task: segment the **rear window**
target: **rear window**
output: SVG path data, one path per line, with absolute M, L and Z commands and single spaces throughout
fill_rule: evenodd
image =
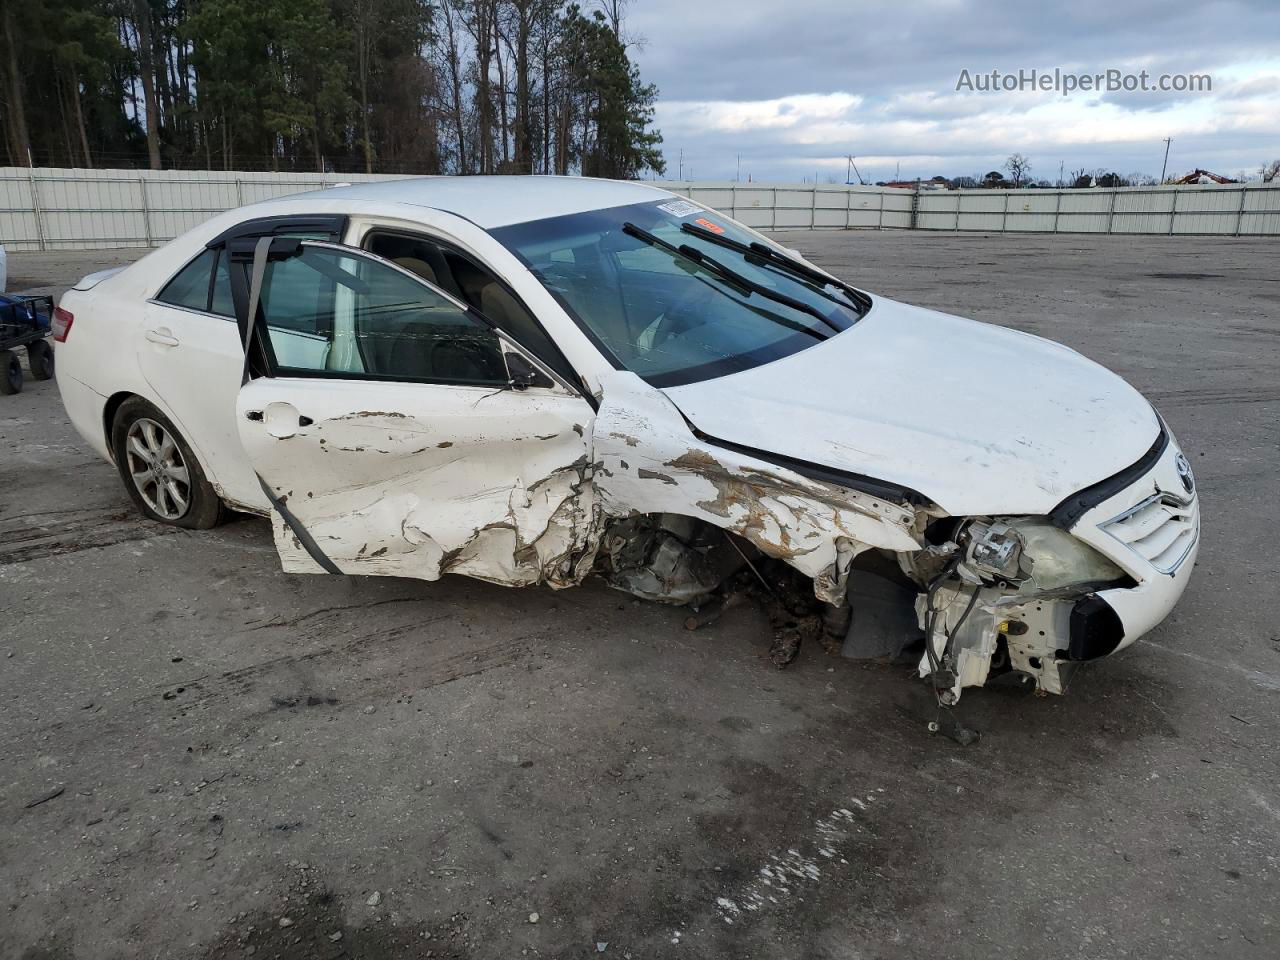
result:
M 205 250 L 172 278 L 159 294 L 156 299 L 164 303 L 202 311 L 209 311 L 210 277 L 218 251 Z

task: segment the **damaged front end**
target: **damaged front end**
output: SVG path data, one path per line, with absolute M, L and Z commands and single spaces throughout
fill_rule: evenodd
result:
M 1129 585 L 1127 575 L 1113 562 L 1077 538 L 1039 517 L 947 521 L 931 529 L 950 526 L 952 536 L 915 553 L 899 555 L 902 569 L 925 588 L 915 601 L 917 621 L 927 640 L 919 668 L 921 677 L 930 677 L 944 705 L 957 702 L 963 687 L 983 685 L 992 674 L 1013 670 L 1035 679 L 1038 690 L 1056 694 L 1064 691 L 1063 663 L 1094 658 L 1111 652 L 1123 633 L 1110 608 L 1091 601 L 1095 590 Z
M 792 660 L 804 638 L 818 637 L 828 651 L 848 657 L 919 661 L 919 675 L 929 678 L 943 706 L 956 703 L 964 687 L 984 685 L 990 677 L 1013 670 L 1035 680 L 1038 691 L 1061 693 L 1065 687 L 1064 664 L 1110 653 L 1124 632 L 1110 606 L 1096 601 L 1095 591 L 1132 585 L 1124 570 L 1077 537 L 1041 517 L 955 518 L 928 504 L 897 503 L 852 488 L 823 482 L 698 437 L 666 397 L 624 373 L 610 383 L 596 424 L 594 478 L 605 521 L 596 568 L 613 586 L 644 599 L 691 605 L 690 627 L 703 625 L 746 594 L 761 602 L 775 628 L 772 658 L 781 667 Z M 797 580 L 811 588 L 797 591 Z
M 944 706 L 956 703 L 962 690 L 1010 669 L 1034 678 L 1039 691 L 1063 692 L 1062 664 L 1110 653 L 1124 633 L 1112 608 L 1093 593 L 1131 585 L 1127 573 L 1088 544 L 1042 517 L 954 518 L 922 499 L 869 492 L 837 475 L 714 441 L 693 429 L 668 396 L 630 373 L 619 371 L 605 381 L 593 424 L 584 426 L 568 397 L 543 397 L 530 431 L 530 403 L 518 423 L 500 392 L 465 410 L 465 424 L 477 438 L 469 455 L 458 453 L 459 433 L 435 443 L 423 424 L 398 412 L 356 412 L 329 388 L 309 398 L 314 444 L 259 437 L 255 441 L 308 479 L 304 488 L 277 490 L 279 506 L 305 513 L 310 547 L 278 509 L 275 536 L 286 571 L 319 573 L 328 564 L 342 573 L 411 576 L 432 580 L 454 572 L 506 585 L 572 587 L 594 572 L 633 597 L 691 607 L 687 626 L 697 629 L 743 599 L 759 604 L 774 632 L 769 658 L 781 668 L 794 660 L 803 645 L 818 641 L 829 654 L 918 664 Z M 256 407 L 254 381 L 242 402 Z M 491 480 L 502 473 L 515 474 L 509 486 Z

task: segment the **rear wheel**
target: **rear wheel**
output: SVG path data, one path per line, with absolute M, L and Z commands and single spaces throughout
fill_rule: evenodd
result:
M 221 501 L 205 477 L 189 446 L 167 418 L 153 405 L 141 398 L 135 397 L 123 402 L 117 412 L 112 429 L 112 444 L 118 469 L 131 497 L 143 514 L 153 520 L 192 529 L 207 529 L 221 522 L 223 510 Z
M 7 395 L 15 394 L 21 391 L 23 384 L 23 373 L 17 354 L 9 350 L 0 350 L 0 394 Z
M 54 376 L 54 351 L 47 340 L 40 340 L 26 346 L 28 359 L 33 379 L 38 380 L 48 380 Z

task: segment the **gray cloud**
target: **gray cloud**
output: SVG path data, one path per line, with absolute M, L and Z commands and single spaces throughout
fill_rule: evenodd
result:
M 1170 168 L 1219 165 L 1227 173 L 1256 166 L 1266 154 L 1280 154 L 1280 118 L 1272 76 L 1239 79 L 1252 63 L 1280 71 L 1280 23 L 1272 0 L 1249 0 L 1181 5 L 1151 0 L 1080 0 L 1064 10 L 1017 4 L 980 4 L 973 0 L 926 0 L 912 4 L 819 2 L 785 5 L 757 0 L 729 3 L 636 0 L 629 12 L 630 31 L 646 41 L 636 54 L 645 78 L 660 86 L 666 153 L 674 175 L 680 148 L 696 177 L 732 178 L 738 153 L 756 178 L 844 175 L 838 157 L 850 152 L 863 157 L 875 179 L 891 176 L 900 162 L 903 176 L 990 169 L 1015 149 L 1031 156 L 1038 175 L 1056 179 L 1058 164 L 1158 173 L 1163 135 L 1176 137 Z M 1056 68 L 1090 74 L 1114 68 L 1162 73 L 1211 73 L 1215 80 L 1213 94 L 1104 93 L 1073 97 L 1067 110 L 1056 94 L 957 94 L 959 72 Z M 811 117 L 812 104 L 798 107 L 784 99 L 844 92 L 856 96 L 858 102 Z M 742 105 L 746 119 L 737 124 L 723 121 L 733 104 Z M 762 114 L 759 102 L 785 100 L 766 111 L 770 123 L 751 122 Z M 1269 99 L 1275 120 L 1268 123 L 1257 106 Z

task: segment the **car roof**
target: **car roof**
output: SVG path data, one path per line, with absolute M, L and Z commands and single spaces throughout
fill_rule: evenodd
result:
M 355 183 L 292 196 L 288 199 L 317 198 L 375 203 L 402 203 L 438 209 L 463 217 L 486 229 L 564 215 L 661 199 L 674 195 L 655 186 L 636 182 L 561 176 L 435 176 Z

